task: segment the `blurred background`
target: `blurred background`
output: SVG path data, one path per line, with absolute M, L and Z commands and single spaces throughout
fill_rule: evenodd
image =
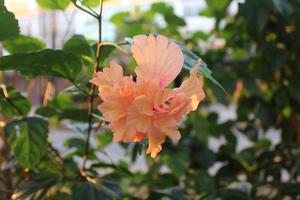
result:
M 300 74 L 300 0 L 172 0 L 167 1 L 139 0 L 110 0 L 104 2 L 103 21 L 103 41 L 123 42 L 125 38 L 140 34 L 158 33 L 183 42 L 205 61 L 215 77 L 225 89 L 226 93 L 207 79 L 205 83 L 206 98 L 198 110 L 185 119 L 180 128 L 183 137 L 177 145 L 169 141 L 165 144 L 162 152 L 155 161 L 137 153 L 135 145 L 113 144 L 102 134 L 93 136 L 92 148 L 94 152 L 100 146 L 106 151 L 96 155 L 103 160 L 129 167 L 134 174 L 129 177 L 117 177 L 122 187 L 129 199 L 159 199 L 165 194 L 170 199 L 225 199 L 229 200 L 240 199 L 277 199 L 289 200 L 300 199 Z M 40 7 L 34 0 L 6 0 L 7 8 L 16 14 L 20 24 L 22 34 L 40 38 L 51 48 L 63 48 L 65 43 L 73 34 L 81 34 L 91 41 L 97 40 L 97 22 L 71 5 L 64 10 L 51 10 Z M 8 72 L 0 75 L 0 79 L 10 85 L 23 90 L 37 107 L 49 102 L 59 102 L 55 95 L 69 86 L 69 83 L 61 80 L 51 80 L 51 88 L 48 79 L 40 78 L 29 81 L 22 78 L 15 72 Z M 53 145 L 59 149 L 63 155 L 69 155 L 69 149 L 78 147 L 67 140 L 75 137 L 82 138 L 69 124 L 68 120 L 60 124 L 53 120 L 50 137 L 54 140 Z M 109 56 L 125 66 L 127 73 L 133 73 L 135 64 L 123 55 L 113 51 Z M 174 86 L 178 86 L 189 71 L 183 71 L 181 76 L 175 80 Z M 0 51 L 4 56 L 9 53 L 2 47 Z M 45 91 L 50 89 L 45 101 Z

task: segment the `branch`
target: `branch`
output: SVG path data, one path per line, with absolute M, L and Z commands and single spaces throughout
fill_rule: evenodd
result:
M 91 84 L 89 88 L 89 97 L 90 95 L 88 110 L 88 128 L 86 141 L 84 157 L 83 158 L 82 171 L 85 171 L 86 167 L 86 163 L 89 157 L 90 141 L 90 139 L 92 128 L 93 111 L 94 95 L 96 89 L 95 85 Z M 102 18 L 103 4 L 103 0 L 101 0 L 99 14 L 97 18 L 98 22 L 98 43 L 101 43 L 102 41 Z M 100 70 L 100 65 L 101 51 L 101 47 L 99 44 L 97 47 L 96 58 L 96 60 L 93 71 L 95 73 Z

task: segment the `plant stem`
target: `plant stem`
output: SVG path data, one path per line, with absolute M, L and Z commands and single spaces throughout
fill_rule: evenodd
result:
M 86 167 L 86 163 L 89 157 L 90 142 L 90 138 L 92 129 L 93 109 L 94 99 L 94 94 L 96 89 L 95 85 L 91 84 L 89 90 L 89 97 L 90 95 L 88 110 L 88 128 L 86 142 L 85 149 L 85 153 L 83 159 L 82 170 L 85 171 Z M 101 43 L 102 41 L 102 18 L 103 4 L 103 0 L 101 0 L 99 14 L 97 19 L 98 21 L 98 43 Z M 96 61 L 94 67 L 94 73 L 95 73 L 100 70 L 100 65 L 101 51 L 101 47 L 99 44 L 97 47 L 96 57 Z
M 74 1 L 72 1 L 75 6 L 76 7 L 86 13 L 92 16 L 97 19 L 100 17 L 96 15 L 88 10 L 87 10 L 84 8 L 78 5 L 76 0 Z

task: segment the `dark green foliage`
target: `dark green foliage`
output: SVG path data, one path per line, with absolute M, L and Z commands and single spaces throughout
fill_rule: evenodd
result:
M 17 19 L 16 20 L 15 15 L 7 10 L 4 4 L 4 1 L 0 1 L 0 37 L 0 41 L 2 41 L 8 38 L 16 36 L 19 34 L 19 27 Z
M 6 115 L 10 116 L 17 115 L 23 115 L 27 114 L 30 110 L 31 106 L 30 102 L 18 91 L 10 87 L 6 88 L 1 88 L 0 86 L 0 113 Z
M 19 163 L 25 167 L 33 168 L 37 165 L 42 157 L 43 157 L 47 150 L 47 145 L 48 125 L 47 121 L 40 118 L 32 117 L 28 117 L 30 118 L 25 118 L 21 120 L 17 120 L 10 123 L 5 126 L 4 131 L 9 144 L 17 159 Z
M 57 197 L 48 197 L 50 196 L 46 194 L 52 187 L 52 189 L 56 187 L 60 182 L 61 184 L 61 178 L 56 174 L 44 173 L 34 174 L 35 173 L 31 174 L 28 180 L 23 183 L 17 191 L 17 199 L 24 199 L 28 198 L 33 199 L 53 199 L 58 200 L 57 196 L 58 194 L 55 195 Z M 68 198 L 69 197 L 65 196 L 64 200 L 67 200 Z
M 63 49 L 66 51 L 76 54 L 81 55 L 90 56 L 91 58 L 91 52 L 92 54 L 91 48 L 88 42 L 83 35 L 73 35 L 64 45 Z
M 87 121 L 87 110 L 86 108 L 82 108 L 74 107 L 75 103 L 71 96 L 69 95 L 57 95 L 53 100 L 49 102 L 47 106 L 38 108 L 36 111 L 36 113 L 45 117 L 51 118 L 54 117 L 58 118 L 59 120 L 66 119 L 70 119 L 76 121 Z
M 72 189 L 73 192 L 72 199 L 75 200 L 87 199 L 92 200 L 97 200 L 101 199 L 106 200 L 111 200 L 119 197 L 123 194 L 120 188 L 114 182 L 110 180 L 99 180 L 99 183 L 96 185 L 93 184 L 88 182 L 79 183 L 75 185 Z
M 23 53 L 15 54 L 7 56 L 0 57 L 0 70 L 4 71 L 5 70 L 18 70 L 24 75 L 30 78 L 33 78 L 37 76 L 52 76 L 64 78 L 73 81 L 75 80 L 77 75 L 80 73 L 82 66 L 81 62 L 78 57 L 73 54 L 66 52 L 62 50 L 57 50 L 48 49 L 40 51 L 29 53 Z
M 39 39 L 28 36 L 20 35 L 19 36 L 5 40 L 4 42 L 3 40 L 3 46 L 10 54 L 23 53 L 41 50 L 45 48 L 46 46 L 44 42 L 39 40 Z

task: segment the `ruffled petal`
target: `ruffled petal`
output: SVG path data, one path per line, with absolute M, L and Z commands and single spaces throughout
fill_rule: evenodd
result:
M 181 136 L 180 133 L 177 128 L 177 123 L 175 119 L 171 116 L 159 116 L 159 118 L 156 118 L 154 124 L 155 127 L 162 133 L 167 136 L 171 138 L 173 142 L 178 142 Z
M 147 154 L 150 154 L 152 158 L 155 158 L 158 153 L 162 150 L 162 145 L 165 141 L 166 136 L 156 128 L 152 126 L 148 133 L 148 145 Z
M 104 97 L 108 94 L 109 94 L 111 90 L 114 86 L 119 84 L 123 78 L 123 70 L 121 66 L 114 62 L 111 62 L 109 67 L 108 68 L 104 68 L 103 71 L 95 73 L 94 77 L 89 81 L 93 84 L 97 86 L 99 91 L 99 95 L 102 97 Z
M 175 42 L 171 42 L 165 37 L 161 35 L 156 36 L 152 35 L 146 36 L 134 36 L 134 43 L 131 49 L 134 57 L 138 65 L 135 72 L 136 72 L 139 81 L 149 81 L 154 82 L 163 88 L 173 81 L 175 79 L 182 69 L 184 60 L 182 52 L 179 46 Z
M 134 141 L 136 132 L 135 131 L 134 127 L 128 126 L 127 125 L 127 118 L 125 117 L 122 118 L 116 121 L 112 122 L 111 122 L 110 126 L 113 132 L 113 141 L 115 142 L 119 142 L 121 141 L 126 143 Z
M 198 75 L 198 73 L 199 67 L 193 67 L 195 68 L 191 69 L 189 78 L 188 78 L 182 82 L 181 86 L 179 88 L 175 89 L 175 91 L 184 93 L 185 94 L 187 99 L 190 99 L 190 105 L 191 107 L 189 111 L 194 111 L 197 109 L 199 102 L 203 100 L 205 98 L 205 94 L 203 88 L 203 81 L 204 83 L 203 77 Z

